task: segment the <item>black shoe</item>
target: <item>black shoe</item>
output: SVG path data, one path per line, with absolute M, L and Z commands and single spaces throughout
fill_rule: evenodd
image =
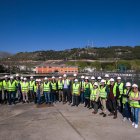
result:
M 92 107 L 89 107 L 89 109 L 92 109 Z
M 71 106 L 75 106 L 73 103 Z
M 108 116 L 113 116 L 113 113 L 109 113 L 111 114 L 108 114 Z
M 101 111 L 100 115 L 104 115 L 103 111 L 102 113 Z
M 83 106 L 86 107 L 87 107 L 87 105 Z
M 113 119 L 116 119 L 117 117 L 118 116 L 114 116 Z
M 103 117 L 106 117 L 106 114 L 103 114 Z

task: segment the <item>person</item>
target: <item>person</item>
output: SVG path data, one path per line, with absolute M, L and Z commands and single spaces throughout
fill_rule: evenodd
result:
M 107 102 L 109 107 L 110 113 L 108 116 L 110 116 L 114 115 L 113 119 L 116 119 L 117 117 L 117 99 L 119 95 L 117 94 L 119 93 L 118 90 L 119 90 L 115 83 L 115 81 L 112 77 L 110 80 L 110 85 L 108 87 L 108 91 L 109 89 L 108 93 Z
M 133 127 L 138 128 L 139 117 L 140 105 L 140 92 L 138 90 L 138 85 L 137 84 L 133 84 L 132 86 L 132 90 L 129 95 L 130 105 L 132 113 L 132 126 L 135 126 Z
M 28 94 L 29 90 L 29 83 L 27 82 L 27 78 L 26 77 L 22 80 L 24 80 L 21 85 L 22 94 L 23 98 L 23 103 L 27 102 L 28 104 L 29 102 Z
M 34 103 L 37 104 L 37 92 L 38 88 L 37 90 L 38 86 L 38 79 L 36 79 L 35 82 L 34 87 L 34 91 L 33 89 L 34 93 Z
M 129 99 L 129 95 L 131 91 L 131 83 L 129 82 L 127 82 L 125 86 L 125 88 L 122 95 L 123 111 L 123 121 L 126 121 L 127 118 L 130 122 L 131 119 L 130 118 L 131 109 L 130 111 Z
M 11 103 L 16 104 L 15 100 L 16 98 L 16 90 L 17 84 L 16 86 L 16 81 L 15 81 L 13 76 L 11 76 L 9 81 L 8 82 L 8 101 L 9 105 L 13 104 Z
M 51 87 L 52 87 L 51 94 L 51 98 L 52 102 L 55 102 L 56 104 L 57 95 L 56 91 L 57 93 L 57 86 L 58 88 L 57 83 L 54 76 L 52 76 Z
M 16 89 L 16 98 L 17 96 L 19 103 L 20 101 L 20 93 L 21 95 L 20 89 L 21 91 L 20 79 L 19 74 L 16 74 L 16 78 L 15 81 L 17 86 Z
M 43 87 L 41 81 L 41 79 L 36 80 L 38 81 L 37 83 L 37 87 L 36 87 L 37 89 L 36 94 L 37 92 L 36 96 L 37 94 L 37 104 L 40 105 L 41 103 L 41 96 L 43 92 Z
M 62 77 L 60 75 L 58 82 L 57 81 L 58 88 L 59 100 L 60 103 L 63 99 L 63 86 Z
M 95 110 L 91 113 L 96 114 L 98 113 L 98 106 L 99 92 L 98 84 L 96 81 L 94 84 L 94 90 L 93 88 L 90 95 L 90 99 L 92 107 L 92 108 Z
M 84 76 L 82 74 L 80 84 L 81 91 L 80 94 L 80 101 L 82 105 L 85 101 L 84 94 Z
M 121 77 L 117 77 L 117 82 L 115 82 L 115 86 L 116 86 L 120 89 L 116 92 L 119 92 L 116 94 L 119 94 L 119 96 L 117 100 L 117 106 L 121 114 L 123 110 L 122 97 L 122 96 L 124 89 L 124 84 L 121 80 Z
M 103 78 L 101 81 L 101 85 L 99 87 L 99 95 L 102 108 L 102 112 L 99 114 L 104 116 L 102 117 L 106 117 L 106 108 L 107 94 L 108 90 L 107 89 L 107 85 L 105 84 L 106 82 Z
M 110 85 L 109 76 L 109 74 L 105 74 L 105 83 L 106 85 Z
M 94 76 L 91 77 L 90 88 L 90 94 L 94 88 L 95 78 Z M 92 103 L 90 99 L 90 105 L 89 109 L 92 109 Z
M 45 98 L 46 105 L 47 104 L 51 104 L 52 103 L 51 98 L 51 89 L 52 87 L 50 82 L 46 76 L 44 79 L 43 87 L 43 91 Z
M 70 106 L 77 106 L 78 108 L 79 103 L 80 89 L 80 84 L 78 83 L 78 79 L 75 79 L 73 84 L 72 87 L 72 98 L 73 104 Z
M 85 106 L 84 107 L 90 108 L 90 91 L 91 93 L 90 88 L 90 84 L 88 78 L 89 77 L 85 77 L 84 88 L 84 92 L 85 102 Z
M 99 76 L 98 75 L 97 80 L 98 85 L 100 85 L 101 79 L 103 79 Z
M 8 76 L 7 75 L 3 76 L 6 78 L 3 80 L 3 87 L 4 99 L 4 103 L 7 104 L 8 92 Z
M 34 100 L 35 96 L 34 98 L 34 86 L 35 82 L 33 78 L 33 76 L 30 77 L 29 86 L 29 98 L 30 102 Z
M 3 84 L 2 79 L 0 79 L 0 104 L 2 104 L 2 92 Z
M 23 96 L 21 88 L 21 86 L 24 80 L 24 79 L 21 75 L 20 80 L 20 90 L 19 101 L 22 101 L 23 103 Z
M 70 97 L 70 90 L 69 92 L 70 86 L 70 80 L 68 79 L 66 74 L 63 75 L 64 79 L 62 80 L 63 84 L 63 104 L 65 104 L 68 100 L 70 105 L 71 102 Z

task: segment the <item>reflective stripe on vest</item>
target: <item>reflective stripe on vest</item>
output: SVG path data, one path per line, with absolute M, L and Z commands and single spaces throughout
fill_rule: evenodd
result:
M 106 86 L 104 87 L 99 88 L 99 96 L 102 98 L 106 98 L 107 97 Z
M 50 91 L 50 82 L 47 83 L 47 85 L 44 81 L 44 87 L 43 91 L 48 91 L 46 92 Z
M 131 107 L 140 108 L 140 104 L 139 101 L 131 100 L 130 101 L 130 105 Z M 140 93 L 138 92 L 135 94 L 134 92 L 130 92 L 130 97 L 134 98 L 138 98 Z
M 98 88 L 97 89 L 93 89 L 90 95 L 90 100 L 93 101 L 96 99 Z
M 67 78 L 66 81 L 66 83 L 69 87 L 70 82 Z M 64 80 L 62 80 L 62 81 L 64 85 Z
M 79 90 L 80 84 L 79 83 L 75 84 L 74 82 L 73 86 L 72 90 L 73 88 L 73 92 L 71 93 L 78 95 L 80 94 Z

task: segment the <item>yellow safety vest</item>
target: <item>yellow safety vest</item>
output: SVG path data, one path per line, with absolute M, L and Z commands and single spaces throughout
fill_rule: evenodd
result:
M 35 82 L 36 81 L 30 81 L 29 84 L 29 90 L 33 90 Z
M 59 91 L 61 89 L 63 89 L 63 82 L 59 80 L 58 83 L 58 87 Z
M 97 89 L 93 89 L 90 95 L 90 99 L 91 101 L 95 101 L 97 95 L 98 87 Z
M 28 92 L 29 88 L 29 83 L 27 82 L 22 82 L 21 87 L 22 92 Z
M 50 92 L 51 88 L 50 90 L 50 82 L 47 83 L 47 85 L 44 81 L 44 87 L 43 91 L 48 92 Z
M 3 89 L 6 90 L 8 89 L 8 81 L 4 80 L 3 81 Z
M 10 79 L 8 82 L 8 91 L 16 91 L 16 82 L 14 81 L 11 83 Z
M 99 97 L 103 98 L 107 98 L 106 86 L 104 87 L 101 86 L 99 89 Z
M 79 87 L 80 89 L 80 84 L 78 83 L 75 84 L 74 82 L 73 86 L 72 90 L 73 88 L 72 93 L 74 95 L 79 95 L 80 94 Z

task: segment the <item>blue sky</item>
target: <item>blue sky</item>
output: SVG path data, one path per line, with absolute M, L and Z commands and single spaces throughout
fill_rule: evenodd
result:
M 93 46 L 100 47 L 102 46 L 127 45 L 131 46 L 140 45 L 140 0 L 0 0 L 0 50 L 14 53 L 22 51 L 48 50 L 52 49 L 57 50 L 67 49 L 77 47 L 82 47 L 93 42 Z

